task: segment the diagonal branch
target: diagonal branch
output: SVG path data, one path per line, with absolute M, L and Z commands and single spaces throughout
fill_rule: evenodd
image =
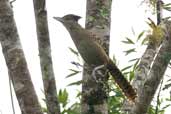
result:
M 30 74 L 28 69 L 27 66 L 26 60 L 24 54 L 20 41 L 17 31 L 16 25 L 13 17 L 13 13 L 8 0 L 0 0 L 0 41 L 2 46 L 3 54 L 5 58 L 6 63 L 8 68 L 8 72 L 13 84 L 14 88 L 19 104 L 22 114 L 43 114 L 41 110 L 40 104 L 39 104 L 37 96 L 35 92 L 33 84 L 31 80 Z
M 134 85 L 135 87 L 139 87 L 137 90 L 138 96 L 137 100 L 134 105 L 133 103 L 131 106 L 131 108 L 127 108 L 127 110 L 124 110 L 128 112 L 128 114 L 144 114 L 147 112 L 148 106 L 149 106 L 157 88 L 164 74 L 170 60 L 171 54 L 171 44 L 170 46 L 171 40 L 171 28 L 169 27 L 171 24 L 171 22 L 167 22 L 161 24 L 162 27 L 164 24 L 164 31 L 165 33 L 163 37 L 164 37 L 164 39 L 162 43 L 161 47 L 157 55 L 151 68 L 150 70 L 149 68 L 144 70 L 146 71 L 145 73 L 141 72 L 142 70 L 135 72 L 139 75 L 143 75 L 138 78 L 142 80 L 136 80 L 134 81 Z M 148 69 L 149 71 L 149 73 L 148 74 Z M 136 76 L 138 77 L 137 74 Z M 146 66 L 148 66 L 147 64 Z

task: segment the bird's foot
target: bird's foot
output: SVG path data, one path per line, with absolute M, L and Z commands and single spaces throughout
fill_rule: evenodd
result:
M 104 65 L 100 65 L 96 67 L 95 67 L 92 72 L 93 79 L 97 82 L 98 82 L 98 80 L 96 76 L 98 75 L 103 76 L 104 76 L 104 75 L 101 70 L 102 69 L 106 66 Z

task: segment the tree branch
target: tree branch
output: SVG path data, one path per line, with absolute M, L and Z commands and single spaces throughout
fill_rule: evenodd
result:
M 40 104 L 39 104 L 38 100 L 33 84 L 31 80 L 30 74 L 28 69 L 27 66 L 26 60 L 24 54 L 20 41 L 17 31 L 16 25 L 13 17 L 13 13 L 9 2 L 8 0 L 0 0 L 0 41 L 2 46 L 3 54 L 5 58 L 8 69 L 8 71 L 9 75 L 12 80 L 14 88 L 19 104 L 22 114 L 43 114 L 41 110 Z
M 46 100 L 47 109 L 49 114 L 60 114 L 60 108 L 59 103 L 57 98 L 57 94 L 56 83 L 53 69 L 51 53 L 50 40 L 49 35 L 48 24 L 46 7 L 46 1 L 44 0 L 33 0 L 34 6 L 35 17 L 36 21 L 37 35 L 38 43 L 39 53 L 41 68 L 43 82 L 45 94 Z
M 170 29 L 171 22 L 165 21 L 163 22 L 162 22 L 160 26 L 162 27 L 165 34 L 164 33 L 163 39 L 164 39 L 161 45 L 161 47 L 152 65 L 151 70 L 150 67 L 144 67 L 144 71 L 146 71 L 147 72 L 142 72 L 142 68 L 140 69 L 138 68 L 136 72 L 136 79 L 140 79 L 138 80 L 134 80 L 134 87 L 138 88 L 137 89 L 138 96 L 136 101 L 135 104 L 131 104 L 127 102 L 127 104 L 123 107 L 128 106 L 130 107 L 123 109 L 129 113 L 127 114 L 144 114 L 147 112 L 148 106 L 149 106 L 157 88 L 164 74 L 170 60 L 171 54 L 171 44 L 170 46 L 171 40 L 171 27 Z M 146 64 L 146 66 L 150 66 L 148 65 Z M 141 62 L 140 66 L 142 64 Z

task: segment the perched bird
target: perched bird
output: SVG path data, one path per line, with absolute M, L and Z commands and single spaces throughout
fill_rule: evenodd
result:
M 100 42 L 101 40 L 97 35 L 81 27 L 78 23 L 78 21 L 81 17 L 76 15 L 70 14 L 60 18 L 62 17 L 54 17 L 54 18 L 63 24 L 70 34 L 71 37 L 78 51 L 83 59 L 87 64 L 96 66 L 100 68 L 102 67 L 100 66 L 105 66 L 108 70 L 114 79 L 115 81 L 122 90 L 129 100 L 134 101 L 136 97 L 136 93 L 135 91 L 130 84 L 117 67 L 109 57 L 106 53 L 102 46 Z

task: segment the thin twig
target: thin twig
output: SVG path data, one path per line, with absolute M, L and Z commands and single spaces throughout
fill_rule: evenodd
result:
M 159 90 L 157 97 L 157 102 L 155 112 L 155 114 L 158 114 L 158 109 L 159 111 L 158 106 L 158 105 L 160 102 L 160 95 L 162 88 L 164 78 L 163 80 L 162 78 Z
M 14 114 L 15 114 L 14 99 L 13 100 L 12 88 L 12 82 L 11 84 L 12 81 L 9 75 L 9 82 L 10 92 L 11 102 L 13 113 Z
M 163 11 L 162 13 L 162 9 L 163 1 L 162 0 L 158 0 L 156 1 L 156 5 L 157 19 L 157 24 L 158 26 L 161 22 L 163 16 L 162 15 Z
M 17 1 L 16 0 L 12 0 L 11 2 L 10 0 L 10 4 L 13 9 L 13 4 L 12 6 L 13 2 Z

